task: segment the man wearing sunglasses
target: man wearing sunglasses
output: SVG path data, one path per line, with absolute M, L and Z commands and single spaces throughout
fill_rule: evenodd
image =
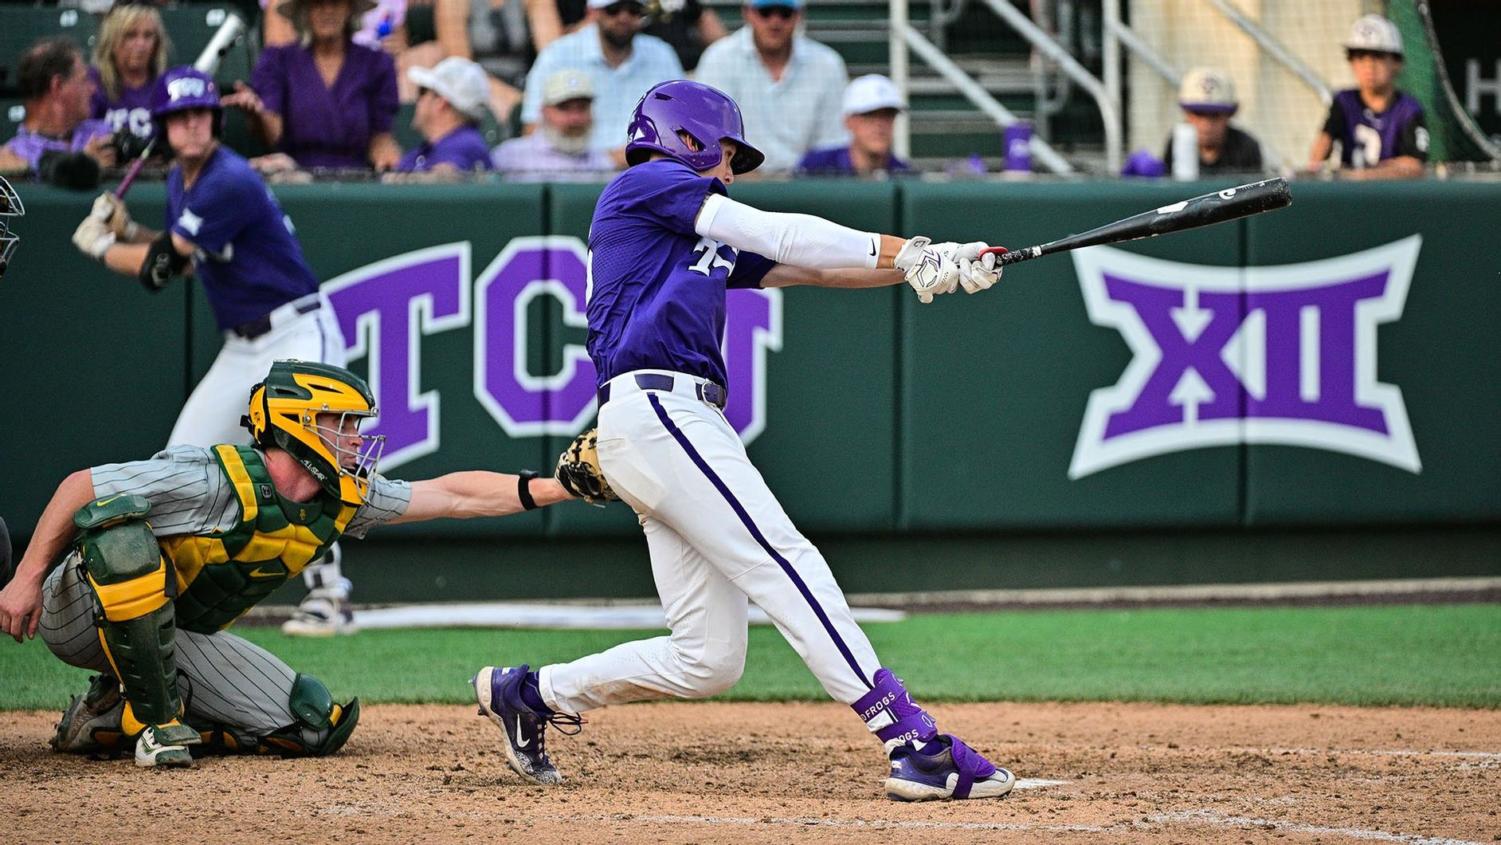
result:
M 624 137 L 620 127 L 628 126 L 635 103 L 656 83 L 683 77 L 684 71 L 674 49 L 663 40 L 640 32 L 644 24 L 645 6 L 636 0 L 588 0 L 588 23 L 575 32 L 557 39 L 542 50 L 527 77 L 522 108 L 522 123 L 529 134 L 541 124 L 545 88 L 548 80 L 561 71 L 575 70 L 588 76 L 594 93 L 593 111 L 594 125 L 588 145 L 589 150 L 609 151 L 619 168 L 624 166 Z
M 748 133 L 766 154 L 763 170 L 792 170 L 809 150 L 846 145 L 850 141 L 842 122 L 842 97 L 849 80 L 844 61 L 832 48 L 798 34 L 804 0 L 748 0 L 742 10 L 746 27 L 706 48 L 694 78 L 723 91 L 739 104 Z
M 1421 178 L 1430 143 L 1421 104 L 1412 96 L 1395 88 L 1395 82 L 1403 63 L 1404 50 L 1401 35 L 1395 24 L 1381 15 L 1368 14 L 1355 21 L 1343 46 L 1358 87 L 1336 93 L 1325 122 L 1311 149 L 1309 169 L 1318 172 L 1332 152 L 1335 140 L 1340 142 L 1342 166 L 1350 168 L 1349 177 L 1362 179 L 1400 179 Z

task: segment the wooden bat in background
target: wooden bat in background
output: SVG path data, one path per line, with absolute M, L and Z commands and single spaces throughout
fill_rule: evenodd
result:
M 1291 204 L 1291 195 L 1285 180 L 1279 177 L 1199 196 L 1126 218 L 1077 234 L 1039 245 L 1013 250 L 1002 247 L 991 247 L 985 252 L 997 254 L 999 265 L 1004 266 L 1052 254 L 1095 245 L 1121 243 L 1220 223 L 1285 207 Z

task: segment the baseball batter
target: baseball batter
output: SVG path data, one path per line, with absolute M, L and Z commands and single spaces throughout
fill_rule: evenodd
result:
M 746 654 L 748 601 L 765 610 L 831 696 L 849 705 L 885 745 L 892 766 L 884 788 L 898 800 L 999 797 L 1010 791 L 1015 779 L 950 734 L 942 734 L 893 673 L 882 666 L 818 550 L 798 532 L 753 465 L 722 411 L 727 394 L 721 348 L 727 288 L 808 285 L 857 289 L 909 283 L 923 303 L 962 284 L 970 294 L 991 287 L 1001 275 L 982 243 L 939 243 L 852 230 L 809 215 L 766 213 L 728 199 L 726 186 L 761 163 L 764 156 L 745 140 L 739 108 L 726 94 L 702 84 L 673 80 L 650 88 L 634 111 L 626 150 L 630 166 L 606 188 L 598 202 L 589 234 L 588 347 L 599 377 L 598 457 L 606 479 L 640 516 L 670 635 L 626 644 L 564 664 L 480 669 L 473 681 L 478 704 L 507 733 L 504 749 L 510 767 L 533 782 L 548 784 L 562 780 L 545 751 L 545 727 L 574 730 L 583 711 L 634 700 L 708 697 L 730 688 L 741 675 Z
M 73 237 L 78 248 L 118 272 L 139 279 L 150 291 L 160 290 L 175 276 L 189 271 L 198 277 L 225 340 L 221 351 L 180 412 L 167 446 L 206 446 L 243 440 L 237 412 L 252 386 L 277 359 L 294 358 L 343 366 L 345 345 L 333 312 L 319 294 L 319 283 L 304 258 L 289 218 L 247 161 L 217 141 L 222 116 L 219 93 L 211 77 L 188 66 L 165 71 L 153 91 L 151 111 L 159 136 L 167 139 L 176 161 L 168 177 L 166 231 L 159 232 L 133 222 L 123 202 L 110 193 L 102 194 Z M 348 603 L 350 584 L 341 574 L 339 547 L 333 546 L 326 559 L 303 570 L 309 594 L 284 630 L 288 633 L 310 635 L 352 632 L 355 624 Z
M 557 480 L 479 471 L 459 472 L 412 483 L 387 479 L 377 473 L 382 438 L 361 438 L 359 424 L 377 413 L 366 382 L 342 368 L 312 362 L 278 361 L 252 393 L 244 422 L 253 443 L 171 447 L 150 459 L 78 470 L 63 481 L 44 511 L 12 581 L 0 594 L 0 629 L 19 641 L 40 631 L 49 649 L 64 662 L 103 673 L 66 709 L 51 744 L 57 751 L 83 753 L 133 746 L 139 766 L 191 766 L 191 745 L 206 751 L 318 756 L 334 753 L 347 741 L 359 718 L 359 699 L 336 705 L 324 684 L 224 629 L 346 534 L 362 538 L 374 525 L 453 517 L 502 516 L 571 498 Z

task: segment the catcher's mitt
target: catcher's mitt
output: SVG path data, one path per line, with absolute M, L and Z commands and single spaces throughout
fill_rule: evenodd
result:
M 611 488 L 602 471 L 597 452 L 597 429 L 591 428 L 575 438 L 561 454 L 555 469 L 554 476 L 570 494 L 583 499 L 588 503 L 602 506 L 606 501 L 619 501 L 619 497 Z

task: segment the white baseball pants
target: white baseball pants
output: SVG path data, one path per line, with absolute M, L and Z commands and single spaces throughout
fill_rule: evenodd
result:
M 545 666 L 538 673 L 543 700 L 556 710 L 574 713 L 612 704 L 651 699 L 708 697 L 726 690 L 740 678 L 746 653 L 748 600 L 762 608 L 833 698 L 850 705 L 868 692 L 879 663 L 869 641 L 852 618 L 843 595 L 820 552 L 799 533 L 746 455 L 744 446 L 720 410 L 698 399 L 694 391 L 700 379 L 673 373 L 673 391 L 639 389 L 632 372 L 612 380 L 610 400 L 600 409 L 598 450 L 602 467 L 613 488 L 637 511 L 649 545 L 653 575 L 671 633 L 667 636 L 626 643 L 569 663 Z

